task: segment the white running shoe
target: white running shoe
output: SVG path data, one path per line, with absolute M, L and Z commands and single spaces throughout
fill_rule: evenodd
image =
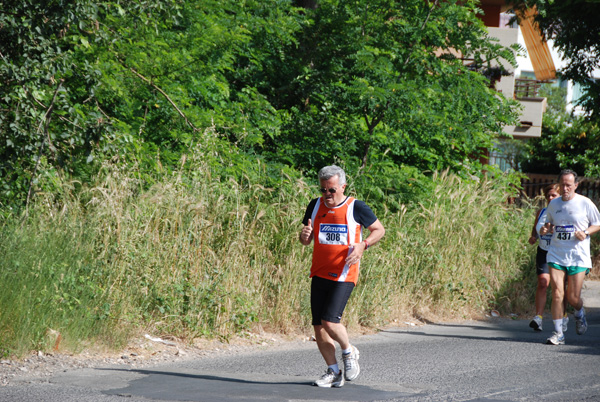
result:
M 542 331 L 542 318 L 539 316 L 537 315 L 533 317 L 533 318 L 529 324 L 529 327 L 533 328 L 536 331 Z
M 355 347 L 351 345 L 352 352 L 346 355 L 343 354 L 342 356 L 344 364 L 344 376 L 347 381 L 351 381 L 357 378 L 360 373 L 360 367 L 358 362 L 359 358 L 359 350 Z
M 557 332 L 553 332 L 553 335 L 549 338 L 547 339 L 546 344 L 559 345 L 564 345 L 565 343 L 564 335 L 562 334 L 559 335 Z
M 344 377 L 341 370 L 336 375 L 331 368 L 328 368 L 325 374 L 324 374 L 318 379 L 314 383 L 315 386 L 329 388 L 334 387 L 338 388 L 344 386 Z

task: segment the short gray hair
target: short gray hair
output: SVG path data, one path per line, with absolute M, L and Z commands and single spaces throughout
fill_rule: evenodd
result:
M 570 174 L 574 176 L 574 182 L 577 183 L 579 182 L 579 178 L 576 172 L 570 169 L 565 169 L 561 171 L 558 177 L 558 181 L 560 182 L 560 180 L 562 177 Z
M 321 169 L 318 174 L 319 180 L 328 180 L 335 176 L 339 176 L 339 185 L 343 185 L 346 184 L 346 177 L 345 173 L 343 169 L 335 165 L 326 166 Z

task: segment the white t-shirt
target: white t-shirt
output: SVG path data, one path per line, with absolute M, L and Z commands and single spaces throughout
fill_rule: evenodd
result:
M 590 240 L 589 236 L 582 241 L 578 240 L 574 234 L 577 231 L 583 231 L 587 229 L 592 225 L 600 225 L 600 213 L 594 203 L 588 198 L 576 193 L 570 201 L 563 201 L 561 197 L 556 198 L 549 203 L 546 212 L 546 222 L 551 222 L 554 226 L 554 231 L 547 256 L 547 262 L 569 267 L 576 266 L 586 268 L 592 268 L 590 252 Z
M 551 234 L 547 234 L 542 236 L 539 234 L 542 226 L 546 223 L 546 208 L 543 208 L 540 213 L 536 226 L 536 231 L 538 235 L 539 241 L 538 246 L 543 250 L 548 251 L 551 242 L 552 236 Z

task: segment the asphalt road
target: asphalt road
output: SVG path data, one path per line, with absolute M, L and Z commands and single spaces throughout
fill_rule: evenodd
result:
M 48 379 L 0 387 L 0 401 L 20 402 L 175 401 L 467 401 L 600 401 L 600 282 L 585 282 L 584 289 L 589 328 L 585 335 L 580 336 L 575 333 L 575 322 L 571 319 L 564 346 L 545 345 L 545 340 L 551 333 L 550 315 L 544 317 L 545 328 L 543 332 L 534 332 L 528 326 L 528 320 L 515 320 L 499 317 L 485 322 L 473 321 L 457 324 L 440 323 L 408 328 L 392 328 L 374 335 L 352 339 L 361 352 L 361 374 L 358 379 L 339 389 L 322 389 L 310 385 L 324 367 L 315 344 L 308 342 L 291 349 L 274 348 L 231 356 L 220 356 L 143 369 L 112 367 L 70 370 Z

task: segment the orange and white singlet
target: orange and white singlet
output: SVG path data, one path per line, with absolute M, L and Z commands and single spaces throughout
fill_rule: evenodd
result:
M 315 276 L 335 281 L 357 283 L 360 262 L 350 266 L 344 261 L 353 249 L 350 244 L 362 242 L 362 226 L 354 218 L 354 211 L 355 199 L 349 196 L 343 203 L 335 207 L 329 208 L 322 202 L 322 198 L 319 198 L 313 210 L 311 219 L 313 224 L 314 242 L 313 256 L 310 277 Z

